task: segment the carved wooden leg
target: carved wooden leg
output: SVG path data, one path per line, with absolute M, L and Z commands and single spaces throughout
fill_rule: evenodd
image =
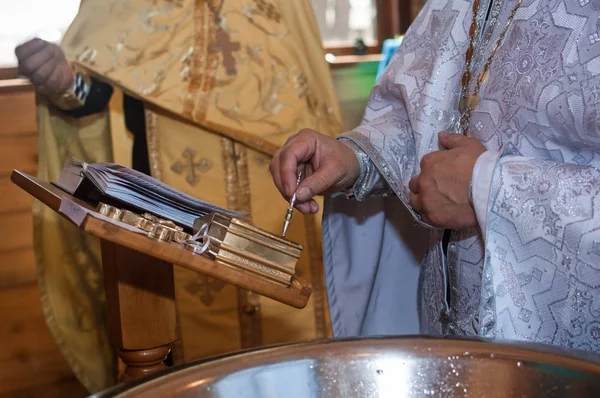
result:
M 171 349 L 170 345 L 146 350 L 131 350 L 133 351 L 118 350 L 118 354 L 119 356 L 127 366 L 125 371 L 121 377 L 121 381 L 124 381 L 144 376 L 161 370 L 166 369 L 165 361 Z
M 176 327 L 176 311 L 173 270 L 172 264 L 163 261 L 107 241 L 102 241 L 102 253 L 106 299 L 107 319 L 110 337 L 126 367 L 122 379 L 125 380 L 144 376 L 166 368 L 164 361 L 168 356 L 171 346 L 177 338 Z

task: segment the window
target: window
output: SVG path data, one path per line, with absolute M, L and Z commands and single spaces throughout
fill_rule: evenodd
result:
M 14 54 L 14 47 L 34 37 L 39 37 L 49 41 L 59 41 L 78 11 L 80 0 L 20 0 L 3 2 L 0 17 L 0 68 L 16 66 L 16 58 Z
M 327 47 L 349 47 L 355 44 L 355 40 L 362 40 L 367 46 L 372 46 L 377 44 L 377 4 L 376 0 L 311 0 L 324 44 Z
M 363 53 L 376 54 L 380 52 L 383 41 L 405 32 L 412 20 L 414 10 L 419 9 L 426 0 L 311 0 L 324 45 L 328 53 L 335 55 L 350 55 Z M 361 52 L 358 47 L 359 41 L 366 46 Z

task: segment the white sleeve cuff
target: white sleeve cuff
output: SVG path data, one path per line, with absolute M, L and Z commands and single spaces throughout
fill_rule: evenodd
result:
M 492 181 L 497 162 L 502 152 L 500 151 L 490 151 L 488 150 L 481 155 L 476 162 L 473 170 L 472 179 L 472 190 L 473 204 L 479 226 L 485 242 L 487 224 L 488 206 L 490 198 Z

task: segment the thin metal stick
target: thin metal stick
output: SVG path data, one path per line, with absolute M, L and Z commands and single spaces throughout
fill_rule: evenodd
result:
M 296 191 L 298 187 L 300 184 L 302 176 L 302 172 L 298 172 L 297 175 L 297 179 L 296 190 L 295 190 L 289 203 L 289 206 L 286 212 L 283 230 L 282 235 L 285 239 L 286 236 L 292 219 L 293 213 L 294 208 L 296 204 Z

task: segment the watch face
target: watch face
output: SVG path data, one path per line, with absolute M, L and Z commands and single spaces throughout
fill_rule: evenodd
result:
M 74 94 L 80 101 L 84 102 L 88 95 L 90 90 L 90 84 L 86 80 L 82 74 L 78 72 L 75 76 L 73 87 Z

